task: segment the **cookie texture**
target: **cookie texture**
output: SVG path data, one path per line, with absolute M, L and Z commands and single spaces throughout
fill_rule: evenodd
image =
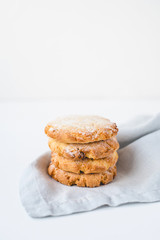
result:
M 98 141 L 105 140 L 111 138 L 117 134 L 118 130 L 116 124 L 105 118 L 97 116 L 68 116 L 70 117 L 61 118 L 57 118 L 56 120 L 49 123 L 47 125 L 45 128 L 45 133 L 50 137 L 58 141 L 65 143 L 85 143 Z
M 118 159 L 118 155 L 117 152 L 114 152 L 109 158 L 95 159 L 93 160 L 89 159 L 79 160 L 73 161 L 73 160 L 69 158 L 65 158 L 54 153 L 51 154 L 51 161 L 54 165 L 56 167 L 65 171 L 79 174 L 82 173 L 88 174 L 91 173 L 101 173 L 106 171 L 111 167 L 115 165 Z
M 79 174 L 67 172 L 55 167 L 56 166 L 52 163 L 51 163 L 48 168 L 48 172 L 50 176 L 61 183 L 69 186 L 74 185 L 76 185 L 80 187 L 97 187 L 103 184 L 106 184 L 112 181 L 116 174 L 117 173 L 116 166 L 110 168 L 105 172 L 101 173 L 85 174 Z
M 57 153 L 57 154 L 66 158 L 72 158 L 72 160 L 76 160 L 88 158 L 93 159 L 105 158 L 112 154 L 119 148 L 119 144 L 115 137 L 113 137 L 113 138 L 102 141 L 90 143 L 67 143 L 62 143 L 51 138 L 49 138 L 48 142 L 49 148 L 50 146 L 51 151 Z

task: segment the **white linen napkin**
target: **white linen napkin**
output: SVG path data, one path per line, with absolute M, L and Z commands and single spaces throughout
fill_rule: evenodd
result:
M 117 177 L 109 184 L 94 188 L 86 188 L 74 186 L 66 186 L 52 179 L 47 173 L 47 168 L 50 161 L 50 153 L 47 153 L 32 162 L 25 171 L 20 182 L 20 197 L 23 205 L 28 214 L 32 217 L 40 217 L 65 215 L 85 211 L 89 211 L 101 206 L 116 206 L 127 203 L 134 202 L 152 202 L 160 200 L 160 114 L 153 117 L 139 117 L 119 127 L 118 141 L 120 142 L 119 158 L 117 166 Z

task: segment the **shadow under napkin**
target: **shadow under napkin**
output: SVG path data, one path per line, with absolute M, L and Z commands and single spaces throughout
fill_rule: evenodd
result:
M 133 137 L 127 139 L 132 139 L 127 145 L 118 151 L 119 155 L 119 160 L 117 166 L 118 170 L 117 177 L 110 184 L 94 188 L 85 188 L 74 186 L 66 186 L 52 179 L 47 173 L 47 169 L 50 159 L 50 154 L 47 153 L 40 157 L 29 165 L 22 177 L 20 184 L 20 197 L 23 205 L 29 215 L 33 217 L 58 216 L 65 215 L 77 212 L 88 211 L 104 205 L 113 206 L 117 206 L 125 203 L 134 202 L 152 202 L 160 200 L 160 162 L 159 158 L 160 154 L 160 126 L 158 125 L 160 122 L 160 115 L 152 119 L 153 124 L 156 120 L 155 129 L 147 130 L 147 126 L 146 121 L 143 125 L 141 120 L 141 126 L 137 132 L 137 139 L 133 141 Z M 119 140 L 121 144 L 125 138 L 126 131 L 122 132 L 125 125 L 120 132 Z M 147 120 L 151 127 L 151 121 Z M 135 139 L 135 132 L 133 128 L 134 137 Z M 141 135 L 139 135 L 142 128 Z M 136 129 L 137 127 L 137 121 L 136 123 Z

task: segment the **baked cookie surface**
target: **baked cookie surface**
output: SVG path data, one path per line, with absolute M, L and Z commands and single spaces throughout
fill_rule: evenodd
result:
M 88 174 L 93 173 L 101 173 L 106 171 L 111 167 L 113 167 L 116 163 L 118 159 L 118 155 L 117 152 L 115 152 L 107 158 L 97 159 L 93 159 L 95 160 L 88 159 L 73 161 L 72 159 L 68 158 L 67 159 L 58 155 L 59 154 L 52 153 L 51 156 L 51 161 L 54 165 L 56 167 L 65 171 L 79 174 L 82 173 Z
M 55 167 L 54 164 L 51 163 L 48 168 L 48 172 L 51 177 L 57 181 L 58 181 L 63 184 L 70 186 L 72 185 L 76 185 L 80 187 L 97 187 L 103 184 L 103 185 L 108 183 L 112 181 L 116 175 L 117 171 L 116 166 L 113 167 L 108 169 L 108 171 L 102 173 L 84 174 L 78 174 L 74 173 L 66 172 L 60 169 Z
M 51 150 L 52 151 L 63 157 L 68 158 L 72 158 L 72 160 L 77 160 L 81 159 L 90 158 L 95 159 L 104 158 L 111 154 L 119 148 L 119 144 L 115 137 L 113 137 L 113 138 L 102 141 L 90 143 L 82 143 L 84 144 L 76 143 L 73 144 L 69 143 L 62 143 L 55 140 L 49 137 L 48 144 Z
M 57 118 L 56 120 L 49 123 L 47 125 L 45 128 L 45 133 L 50 137 L 58 141 L 65 143 L 85 143 L 98 141 L 105 140 L 111 138 L 117 134 L 118 130 L 116 124 L 105 118 L 97 116 L 70 116 L 62 118 Z

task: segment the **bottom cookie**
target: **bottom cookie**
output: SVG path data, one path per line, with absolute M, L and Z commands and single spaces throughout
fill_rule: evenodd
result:
M 115 176 L 116 176 L 117 172 L 116 166 L 112 167 L 110 167 L 107 171 L 102 173 L 84 174 L 79 174 L 68 172 L 65 171 L 55 167 L 56 166 L 52 163 L 51 162 L 48 168 L 48 174 L 54 179 L 58 181 L 63 184 L 71 186 L 72 185 L 76 185 L 80 187 L 98 187 L 98 186 L 106 184 L 112 181 Z

